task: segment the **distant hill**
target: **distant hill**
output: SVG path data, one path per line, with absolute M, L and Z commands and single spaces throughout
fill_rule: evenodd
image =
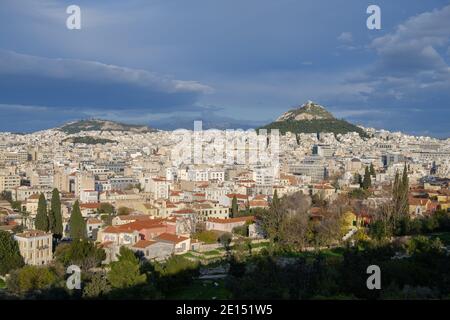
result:
M 85 131 L 129 131 L 137 133 L 145 133 L 152 132 L 156 131 L 156 130 L 144 125 L 134 125 L 121 123 L 107 120 L 94 119 L 82 120 L 74 122 L 68 123 L 57 129 L 68 134 L 74 134 Z
M 273 122 L 261 128 L 264 129 L 279 129 L 281 133 L 289 132 L 296 133 L 308 133 L 327 132 L 337 134 L 344 134 L 350 132 L 357 132 L 360 136 L 365 137 L 367 136 L 363 129 L 344 120 L 337 119 L 322 106 L 310 101 L 297 108 L 288 111 L 284 113 Z

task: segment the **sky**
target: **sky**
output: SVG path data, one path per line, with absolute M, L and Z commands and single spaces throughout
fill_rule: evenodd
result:
M 0 0 L 0 131 L 27 132 L 54 127 L 68 121 L 87 118 L 100 118 L 172 129 L 199 118 L 219 127 L 247 128 L 271 122 L 284 112 L 309 100 L 322 104 L 337 117 L 368 127 L 445 138 L 450 136 L 450 0 L 232 0 L 69 0 Z M 69 30 L 66 26 L 66 7 L 74 4 L 81 8 L 81 30 Z M 373 3 L 381 8 L 381 30 L 368 30 L 366 8 Z

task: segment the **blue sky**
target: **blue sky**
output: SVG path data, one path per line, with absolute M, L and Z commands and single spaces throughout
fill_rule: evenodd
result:
M 126 1 L 58 0 L 0 0 L 0 131 L 29 131 L 52 127 L 69 120 L 91 117 L 167 126 L 198 118 L 222 125 L 242 127 L 263 124 L 271 121 L 283 112 L 308 100 L 313 100 L 325 106 L 338 117 L 363 125 L 423 135 L 450 137 L 450 0 L 411 1 L 407 0 L 366 1 L 362 0 L 225 0 L 130 0 Z M 66 7 L 71 4 L 80 5 L 82 15 L 82 30 L 69 30 L 65 27 Z M 381 7 L 382 30 L 368 30 L 366 26 L 366 9 L 370 3 Z

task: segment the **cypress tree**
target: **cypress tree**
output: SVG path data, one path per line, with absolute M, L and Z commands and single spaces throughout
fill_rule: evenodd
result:
M 50 229 L 55 236 L 55 237 L 60 238 L 62 237 L 63 231 L 62 219 L 61 208 L 61 204 L 59 192 L 57 188 L 55 188 L 54 190 L 53 188 L 51 203 L 51 208 L 49 214 Z
M 372 162 L 370 165 L 370 175 L 372 176 L 376 176 L 376 173 Z
M 403 215 L 407 215 L 409 211 L 408 195 L 409 193 L 409 185 L 408 172 L 406 164 L 406 162 L 403 171 L 402 179 L 400 183 L 400 187 L 399 206 L 399 213 Z
M 20 268 L 24 265 L 24 261 L 20 253 L 19 247 L 17 241 L 15 241 L 12 235 L 5 231 L 0 230 L 0 275 L 4 275 L 10 273 L 10 271 L 16 269 Z
M 396 221 L 395 223 L 397 217 L 400 213 L 400 180 L 399 173 L 400 172 L 396 171 L 393 185 L 392 190 L 393 213 L 394 223 L 395 225 Z
M 359 173 L 355 173 L 353 177 L 353 183 L 355 184 L 359 184 L 361 188 L 362 182 L 362 178 L 360 174 Z
M 392 198 L 394 202 L 396 202 L 398 198 L 399 188 L 399 175 L 398 171 L 396 171 L 393 185 L 392 190 Z
M 39 197 L 37 212 L 36 218 L 35 221 L 35 227 L 37 230 L 41 230 L 47 232 L 49 231 L 49 220 L 47 212 L 47 203 L 45 197 L 43 193 L 41 193 Z
M 76 240 L 85 239 L 87 236 L 86 224 L 83 217 L 82 216 L 78 200 L 74 203 L 72 210 L 72 212 L 70 218 L 70 235 L 72 239 L 72 240 Z
M 237 217 L 238 211 L 238 205 L 236 195 L 234 195 L 232 199 L 232 209 L 231 207 L 232 214 L 232 218 Z
M 369 189 L 371 186 L 371 176 L 368 167 L 366 167 L 363 181 L 362 185 L 363 189 Z
M 279 208 L 280 204 L 280 201 L 278 197 L 277 190 L 275 190 L 274 193 L 272 201 L 272 207 L 277 208 Z

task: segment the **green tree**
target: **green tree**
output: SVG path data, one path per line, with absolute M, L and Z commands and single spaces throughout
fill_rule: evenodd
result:
M 94 267 L 100 266 L 101 262 L 106 259 L 106 254 L 104 250 L 98 247 L 93 243 L 87 240 L 80 241 L 74 241 L 69 244 L 61 244 L 56 248 L 55 253 L 55 259 L 60 262 L 66 267 L 73 264 L 78 265 L 84 270 L 88 270 Z
M 378 220 L 370 224 L 369 229 L 369 233 L 370 237 L 379 241 L 383 240 L 389 236 L 389 231 L 385 222 L 381 220 Z
M 120 254 L 117 261 L 111 263 L 111 268 L 108 274 L 108 279 L 112 286 L 112 287 L 121 289 L 125 288 L 129 288 L 146 282 L 146 274 L 141 274 L 140 269 L 139 260 L 134 254 L 134 252 L 127 248 L 122 246 L 120 249 Z
M 368 189 L 371 187 L 371 176 L 368 167 L 366 167 L 365 170 L 365 172 L 362 184 L 363 189 L 367 190 Z
M 370 167 L 369 171 L 371 176 L 376 176 L 376 173 L 372 162 L 370 165 Z
M 411 239 L 408 243 L 407 248 L 407 252 L 412 255 L 416 255 L 427 254 L 431 253 L 438 254 L 443 253 L 444 251 L 442 243 L 439 239 L 430 239 L 425 236 L 418 236 Z
M 110 291 L 111 291 L 111 287 L 107 279 L 102 275 L 97 273 L 93 275 L 92 275 L 91 279 L 88 283 L 83 289 L 83 298 L 101 298 L 107 296 Z
M 49 218 L 47 212 L 47 203 L 45 197 L 43 193 L 41 193 L 39 197 L 38 204 L 37 212 L 35 222 L 35 227 L 37 230 L 41 230 L 47 232 L 49 231 Z
M 14 210 L 18 211 L 22 211 L 22 202 L 20 201 L 11 201 L 11 208 Z
M 70 227 L 70 235 L 73 240 L 86 239 L 87 236 L 86 223 L 83 217 L 82 216 L 78 200 L 74 203 L 69 223 Z
M 49 214 L 49 227 L 51 231 L 56 238 L 61 238 L 63 234 L 62 216 L 61 209 L 61 204 L 59 191 L 56 187 L 52 192 L 51 204 Z
M 14 269 L 20 268 L 25 264 L 19 250 L 18 243 L 13 239 L 12 235 L 4 231 L 0 231 L 0 274 L 4 275 L 8 273 Z
M 355 173 L 353 177 L 353 183 L 356 184 L 360 185 L 361 187 L 362 183 L 362 178 L 360 174 L 359 173 Z
M 98 213 L 101 214 L 108 214 L 110 215 L 114 213 L 114 206 L 109 203 L 101 203 L 98 209 Z
M 33 266 L 29 265 L 22 268 L 13 272 L 7 281 L 7 288 L 16 293 L 23 294 L 38 290 L 47 289 L 51 287 L 56 282 L 57 278 L 55 274 L 47 267 L 39 266 Z
M 399 213 L 402 215 L 407 215 L 409 212 L 409 204 L 408 200 L 409 192 L 409 185 L 408 172 L 406 163 L 405 163 L 402 176 L 399 193 L 399 202 L 400 200 L 399 207 Z
M 249 236 L 248 235 L 248 226 L 246 223 L 245 225 L 239 226 L 233 228 L 232 233 L 245 237 Z
M 217 243 L 218 239 L 218 237 L 217 233 L 211 230 L 206 230 L 204 231 L 198 232 L 194 234 L 194 238 L 207 244 L 212 244 Z
M 231 209 L 232 217 L 237 217 L 239 209 L 238 206 L 238 204 L 237 199 L 235 194 L 232 199 L 232 204 Z
M 125 207 L 120 207 L 118 210 L 117 214 L 120 215 L 128 215 L 133 211 L 129 208 Z
M 231 248 L 230 249 L 230 244 L 232 240 L 232 236 L 231 233 L 225 232 L 227 233 L 223 233 L 219 238 L 219 241 L 223 246 L 226 250 L 228 252 Z

